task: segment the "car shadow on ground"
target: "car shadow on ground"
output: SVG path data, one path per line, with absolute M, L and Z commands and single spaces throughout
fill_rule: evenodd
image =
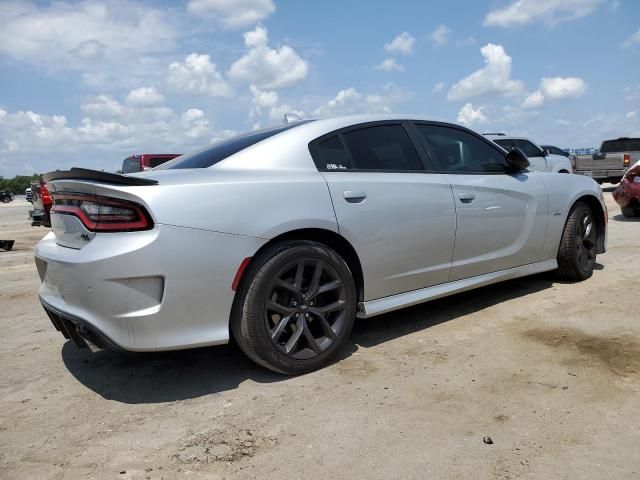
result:
M 614 220 L 622 222 L 640 222 L 640 216 L 636 215 L 635 217 L 627 217 L 621 214 L 618 214 L 610 218 Z
M 169 352 L 145 353 L 125 353 L 106 350 L 93 354 L 85 349 L 80 350 L 69 340 L 62 348 L 62 359 L 67 369 L 78 381 L 104 398 L 130 404 L 158 403 L 189 399 L 234 389 L 247 380 L 262 383 L 286 381 L 288 377 L 271 372 L 253 363 L 234 345 Z M 367 348 L 422 330 L 489 307 L 502 302 L 550 288 L 558 281 L 551 274 L 540 274 L 534 276 L 513 280 L 448 297 L 373 318 L 357 320 L 350 341 L 341 350 L 335 361 L 339 362 L 353 354 L 361 346 Z

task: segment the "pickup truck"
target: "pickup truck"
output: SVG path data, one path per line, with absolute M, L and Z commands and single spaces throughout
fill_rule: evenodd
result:
M 607 182 L 616 184 L 620 182 L 628 167 L 640 159 L 640 138 L 633 138 L 623 137 L 617 139 L 609 140 L 605 140 L 602 144 L 599 151 L 590 155 L 576 155 L 572 161 L 574 173 L 591 177 L 600 184 Z
M 139 154 L 137 155 L 132 155 L 124 159 L 121 172 L 124 174 L 134 173 L 148 170 L 156 167 L 181 155 L 182 154 Z

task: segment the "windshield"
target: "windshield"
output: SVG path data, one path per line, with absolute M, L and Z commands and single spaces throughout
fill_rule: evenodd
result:
M 620 138 L 622 139 L 604 141 L 600 149 L 601 153 L 619 152 L 640 151 L 640 138 Z
M 253 145 L 273 136 L 307 122 L 303 121 L 290 125 L 246 133 L 182 156 L 168 162 L 158 167 L 156 170 L 173 169 L 207 168 Z
M 131 157 L 127 158 L 123 161 L 122 172 L 124 174 L 133 173 L 141 171 L 140 161 L 140 157 Z

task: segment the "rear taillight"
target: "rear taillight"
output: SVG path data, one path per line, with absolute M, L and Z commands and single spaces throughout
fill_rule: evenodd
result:
M 628 153 L 624 153 L 623 162 L 623 166 L 625 167 L 629 167 L 630 163 L 630 154 Z
M 76 216 L 88 230 L 96 232 L 120 232 L 146 230 L 153 228 L 153 223 L 149 215 L 143 207 L 135 203 L 119 199 L 81 194 L 54 194 L 53 199 L 53 206 L 51 213 Z
M 50 206 L 52 203 L 52 199 L 49 192 L 47 188 L 47 184 L 43 179 L 40 183 L 39 191 L 40 197 L 42 200 L 43 205 L 45 208 Z

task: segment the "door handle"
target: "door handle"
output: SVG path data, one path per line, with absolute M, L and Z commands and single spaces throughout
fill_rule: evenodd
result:
M 367 196 L 366 192 L 362 191 L 344 191 L 343 196 L 347 202 L 352 203 L 361 203 L 365 200 Z
M 462 192 L 457 195 L 462 203 L 471 203 L 473 202 L 475 198 L 475 194 L 472 193 Z

